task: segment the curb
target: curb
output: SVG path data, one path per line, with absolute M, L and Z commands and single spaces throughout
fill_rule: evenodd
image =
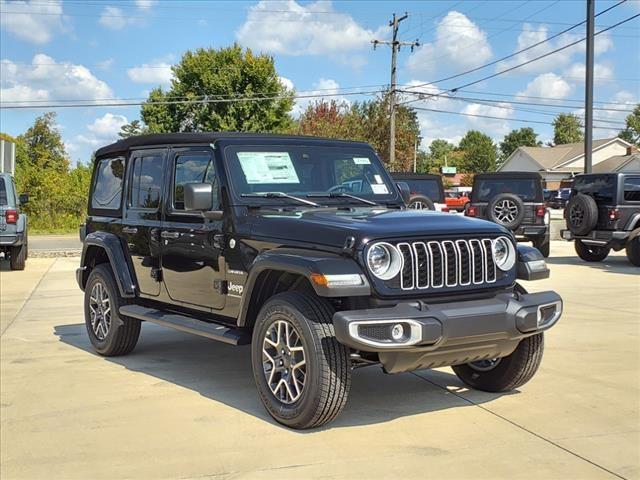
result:
M 81 249 L 73 250 L 29 250 L 29 257 L 34 258 L 44 258 L 67 257 L 81 257 Z

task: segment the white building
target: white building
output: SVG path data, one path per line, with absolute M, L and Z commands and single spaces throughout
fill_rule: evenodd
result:
M 518 147 L 509 157 L 498 171 L 515 171 L 536 172 L 540 173 L 545 183 L 545 188 L 552 189 L 557 189 L 563 180 L 584 172 L 584 143 L 575 143 L 546 147 Z M 640 171 L 640 156 L 636 147 L 621 139 L 617 138 L 602 139 L 593 141 L 592 167 L 594 173 L 622 171 Z

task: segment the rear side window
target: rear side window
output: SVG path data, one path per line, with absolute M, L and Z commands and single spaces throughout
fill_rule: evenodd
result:
M 212 157 L 204 153 L 196 153 L 177 156 L 175 161 L 174 186 L 174 204 L 173 208 L 176 210 L 184 210 L 184 185 L 188 183 L 214 183 L 215 179 L 215 171 Z M 214 198 L 217 193 L 214 188 Z M 217 204 L 215 197 L 213 205 Z
M 103 159 L 98 161 L 97 166 L 97 171 L 91 204 L 92 208 L 99 209 L 116 210 L 120 209 L 121 203 L 124 173 L 124 158 L 114 158 L 112 159 Z
M 156 209 L 159 207 L 163 175 L 163 156 L 142 156 L 134 158 L 133 162 L 133 171 L 129 196 L 129 207 L 133 208 L 150 209 Z
M 604 175 L 600 176 L 588 176 L 576 178 L 573 185 L 573 192 L 580 193 L 591 196 L 595 200 L 601 203 L 615 204 L 616 177 L 609 175 Z
M 8 202 L 7 191 L 4 178 L 0 178 L 0 206 L 4 206 L 8 205 Z
M 624 200 L 634 202 L 640 202 L 640 177 L 626 177 L 624 183 Z
M 478 179 L 474 185 L 473 192 L 475 202 L 488 202 L 496 196 L 504 193 L 508 193 L 517 195 L 525 202 L 532 202 L 540 200 L 538 181 L 532 178 L 496 178 L 492 179 Z
M 411 179 L 407 180 L 399 180 L 399 182 L 406 182 L 409 187 L 411 195 L 422 195 L 427 197 L 433 201 L 436 202 L 442 203 L 444 199 L 440 189 L 440 186 L 438 181 L 430 179 Z

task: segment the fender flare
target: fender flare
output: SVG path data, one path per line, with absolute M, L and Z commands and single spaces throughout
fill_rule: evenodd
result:
M 137 288 L 126 259 L 122 245 L 119 238 L 115 234 L 106 232 L 93 232 L 87 235 L 83 243 L 83 247 L 81 259 L 81 270 L 87 271 L 86 258 L 86 254 L 90 247 L 99 247 L 105 251 L 109 260 L 121 296 L 125 298 L 130 298 L 135 297 Z
M 318 296 L 325 297 L 340 297 L 367 296 L 371 295 L 370 285 L 360 265 L 352 258 L 326 252 L 318 252 L 301 249 L 287 248 L 280 248 L 264 252 L 257 256 L 250 267 L 247 279 L 243 289 L 247 294 L 242 296 L 238 320 L 238 326 L 244 326 L 249 308 L 255 293 L 256 282 L 261 273 L 270 270 L 297 274 L 307 279 Z M 355 286 L 331 286 L 319 285 L 311 280 L 311 274 L 336 275 L 358 274 L 363 284 Z
M 550 272 L 546 264 L 545 258 L 541 254 L 538 249 L 527 245 L 517 244 L 517 262 L 516 266 L 517 270 L 517 279 L 526 280 L 537 280 L 549 278 Z
M 640 213 L 634 213 L 630 219 L 629 221 L 627 230 L 632 230 L 632 231 L 639 227 L 640 227 Z

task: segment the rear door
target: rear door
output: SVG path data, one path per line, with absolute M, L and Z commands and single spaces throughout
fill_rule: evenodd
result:
M 162 190 L 164 182 L 166 149 L 151 149 L 134 151 L 130 155 L 127 188 L 127 198 L 122 225 L 122 235 L 125 240 L 137 280 L 140 292 L 147 295 L 156 296 L 160 293 L 159 273 L 160 267 L 160 238 L 162 195 Z
M 226 285 L 225 281 L 225 263 L 222 254 L 225 241 L 222 231 L 223 221 L 204 219 L 201 213 L 184 211 L 184 185 L 188 183 L 212 183 L 214 187 L 214 210 L 218 205 L 218 195 L 215 164 L 213 152 L 209 147 L 186 147 L 172 150 L 169 156 L 169 171 L 171 176 L 161 236 L 162 240 L 162 269 L 164 282 L 171 301 L 194 308 L 220 309 L 224 307 Z
M 617 199 L 617 177 L 614 175 L 588 175 L 577 177 L 573 185 L 573 192 L 580 193 L 590 196 L 594 199 L 598 209 L 598 219 L 595 230 L 615 230 L 615 223 L 609 219 L 609 209 L 616 209 Z
M 640 213 L 640 174 L 636 175 L 627 175 L 623 176 L 621 190 L 622 188 L 621 202 L 619 206 L 619 220 L 620 228 L 631 228 L 630 221 L 634 214 Z M 635 227 L 636 229 L 640 224 L 636 224 Z

